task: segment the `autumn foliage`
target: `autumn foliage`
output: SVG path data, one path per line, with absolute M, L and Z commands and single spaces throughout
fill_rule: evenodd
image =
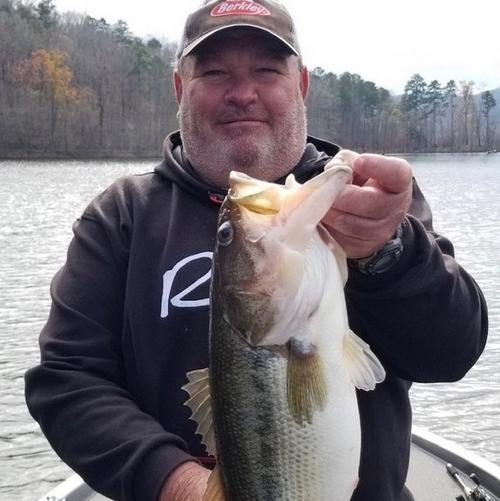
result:
M 175 43 L 153 39 L 146 41 L 134 35 L 123 20 L 111 25 L 105 20 L 74 13 L 59 14 L 52 0 L 0 0 L 0 156 L 123 157 L 160 156 L 163 138 L 177 126 L 177 106 L 172 86 L 172 74 L 175 63 Z M 409 78 L 402 96 L 397 96 L 354 73 L 335 74 L 320 68 L 313 68 L 311 76 L 307 107 L 309 132 L 355 150 L 382 152 L 445 151 L 470 151 L 500 149 L 500 114 L 495 101 L 500 98 L 500 89 L 489 91 L 474 86 L 474 82 L 449 81 L 445 86 L 435 80 L 428 83 L 417 73 Z
M 131 33 L 126 23 L 121 20 L 112 26 L 104 20 L 74 13 L 58 14 L 52 0 L 0 0 L 0 157 L 92 157 L 159 156 L 164 136 L 177 126 L 175 97 L 171 86 L 174 45 L 153 39 L 146 42 Z
M 12 79 L 33 91 L 40 92 L 48 98 L 50 102 L 58 105 L 71 103 L 77 100 L 79 96 L 78 89 L 73 84 L 74 75 L 72 70 L 65 64 L 68 59 L 68 54 L 60 50 L 56 49 L 49 50 L 45 49 L 38 49 L 32 53 L 31 57 L 17 62 L 12 71 Z

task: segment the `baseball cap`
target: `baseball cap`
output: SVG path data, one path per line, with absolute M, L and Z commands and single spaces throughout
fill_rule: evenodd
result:
M 178 46 L 176 55 L 178 60 L 186 56 L 201 43 L 213 35 L 227 29 L 238 27 L 248 27 L 258 29 L 271 35 L 288 47 L 294 54 L 300 57 L 299 46 L 293 21 L 287 9 L 279 2 L 271 0 L 206 0 L 200 8 L 190 14 L 186 21 L 182 38 Z

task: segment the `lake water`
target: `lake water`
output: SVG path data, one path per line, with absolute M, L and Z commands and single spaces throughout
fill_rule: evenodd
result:
M 54 161 L 48 162 L 26 161 L 2 161 L 0 165 L 0 472 L 0 499 L 19 500 L 35 500 L 71 473 L 51 450 L 36 424 L 28 414 L 24 401 L 24 371 L 38 362 L 39 356 L 37 341 L 39 332 L 47 316 L 49 307 L 49 284 L 53 275 L 62 264 L 71 235 L 71 225 L 94 196 L 122 174 L 149 171 L 155 161 L 119 162 Z M 463 380 L 454 384 L 415 385 L 412 391 L 415 423 L 453 440 L 500 465 L 500 372 L 498 368 L 500 357 L 500 298 L 497 291 L 500 283 L 500 154 L 442 155 L 408 156 L 414 168 L 415 174 L 433 210 L 436 230 L 453 239 L 457 259 L 474 276 L 486 295 L 490 314 L 490 333 L 488 345 L 481 359 Z

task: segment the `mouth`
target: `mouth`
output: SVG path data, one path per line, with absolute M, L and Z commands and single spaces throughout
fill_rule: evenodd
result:
M 263 113 L 246 113 L 242 111 L 240 112 L 232 112 L 228 110 L 226 112 L 222 112 L 217 118 L 217 121 L 222 124 L 245 123 L 262 123 L 267 122 L 269 117 Z
M 236 125 L 258 125 L 263 124 L 266 122 L 264 120 L 251 118 L 236 118 L 234 119 L 226 120 L 219 122 L 223 125 L 229 125 L 227 126 Z

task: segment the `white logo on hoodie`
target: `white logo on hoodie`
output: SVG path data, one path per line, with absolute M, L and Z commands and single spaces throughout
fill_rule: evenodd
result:
M 163 276 L 163 290 L 161 302 L 161 318 L 166 318 L 169 314 L 169 305 L 181 308 L 191 308 L 209 305 L 209 298 L 193 300 L 184 300 L 186 296 L 201 285 L 210 280 L 211 270 L 210 270 L 183 290 L 174 296 L 170 298 L 175 278 L 181 269 L 193 261 L 201 259 L 207 259 L 212 260 L 213 252 L 206 251 L 186 257 L 180 261 L 171 269 L 165 272 Z

